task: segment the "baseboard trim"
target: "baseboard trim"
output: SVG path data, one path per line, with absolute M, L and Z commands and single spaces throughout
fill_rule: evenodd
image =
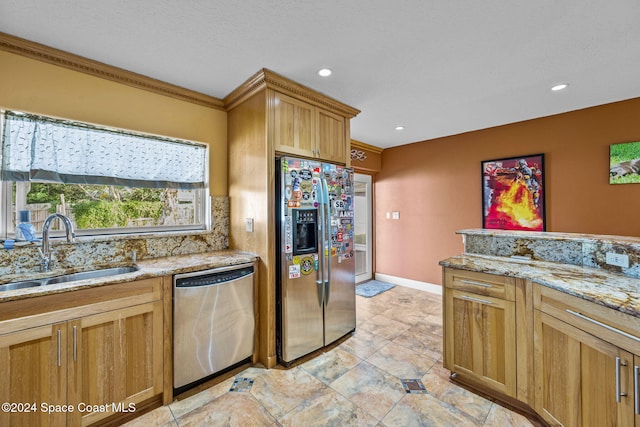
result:
M 393 276 L 380 273 L 375 273 L 375 279 L 397 285 L 411 288 L 440 295 L 442 295 L 442 286 L 426 282 L 419 281 Z

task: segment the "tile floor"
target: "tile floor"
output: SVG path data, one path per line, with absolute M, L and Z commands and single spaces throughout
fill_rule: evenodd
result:
M 313 426 L 403 426 L 534 426 L 528 419 L 491 401 L 473 394 L 449 381 L 449 372 L 442 367 L 441 296 L 400 286 L 371 298 L 357 297 L 357 325 L 355 334 L 329 350 L 290 369 L 275 369 L 249 368 L 212 387 L 192 396 L 155 410 L 130 422 L 127 426 Z M 402 380 L 409 380 L 410 392 L 405 391 Z

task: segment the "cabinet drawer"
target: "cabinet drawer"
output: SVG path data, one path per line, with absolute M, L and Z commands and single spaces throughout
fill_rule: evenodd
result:
M 515 302 L 515 279 L 508 277 L 490 274 L 447 268 L 444 270 L 444 282 L 446 287 L 460 291 L 509 300 Z
M 640 354 L 640 318 L 635 317 L 584 299 L 567 294 L 535 283 L 533 289 L 533 301 L 535 309 L 552 316 L 621 348 L 636 354 Z

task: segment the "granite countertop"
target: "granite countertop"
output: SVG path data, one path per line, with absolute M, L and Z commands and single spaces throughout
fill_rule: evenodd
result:
M 140 269 L 134 272 L 106 277 L 96 278 L 8 291 L 0 291 L 0 303 L 10 301 L 89 288 L 139 280 L 149 278 L 209 269 L 220 267 L 254 262 L 258 259 L 257 255 L 247 252 L 227 250 L 140 260 L 134 264 Z M 53 271 L 47 274 L 36 272 L 29 274 L 6 275 L 0 280 L 0 284 L 18 281 L 32 280 L 45 277 L 49 277 L 82 271 L 80 268 L 72 271 Z M 121 264 L 115 265 L 101 266 L 101 268 L 117 267 L 124 266 Z
M 536 283 L 616 310 L 640 318 L 640 280 L 618 274 L 611 273 L 601 269 L 565 264 L 516 258 L 484 255 L 463 254 L 446 259 L 440 262 L 441 266 L 531 280 Z

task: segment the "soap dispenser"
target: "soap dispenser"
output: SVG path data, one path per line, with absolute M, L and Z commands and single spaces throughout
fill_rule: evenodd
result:
M 37 239 L 36 235 L 36 231 L 34 225 L 30 223 L 30 210 L 22 210 L 18 212 L 19 219 L 19 223 L 16 228 L 15 233 L 15 240 L 19 240 L 34 241 Z

